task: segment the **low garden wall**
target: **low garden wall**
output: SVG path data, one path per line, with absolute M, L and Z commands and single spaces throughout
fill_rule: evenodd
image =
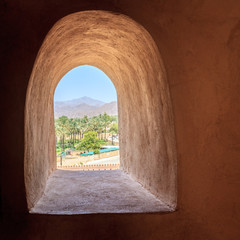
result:
M 115 150 L 117 151 L 114 151 L 103 153 L 87 156 L 82 156 L 79 154 L 83 151 L 74 151 L 70 154 L 72 155 L 67 155 L 65 159 L 64 157 L 64 160 L 68 159 L 68 157 L 76 157 L 76 158 L 78 161 L 79 162 L 85 163 L 89 161 L 97 160 L 110 157 L 117 156 L 119 155 L 119 150 Z M 57 157 L 57 162 L 60 162 L 60 157 Z
M 80 159 L 83 159 L 84 163 L 85 161 L 94 160 L 99 160 L 99 159 L 111 157 L 119 155 L 119 150 L 115 150 L 117 151 L 113 151 L 104 153 L 96 154 L 89 156 L 80 156 Z M 79 156 L 79 153 L 78 154 Z

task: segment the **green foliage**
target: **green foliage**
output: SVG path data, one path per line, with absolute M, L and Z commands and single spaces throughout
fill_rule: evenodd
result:
M 98 149 L 94 149 L 93 152 L 94 150 L 94 154 L 100 154 L 100 150 Z
M 113 123 L 109 130 L 109 132 L 117 134 L 118 132 L 118 124 L 117 123 Z
M 112 118 L 111 120 L 111 116 L 107 115 L 109 114 L 104 113 L 104 115 L 101 115 L 101 120 L 104 128 L 108 127 L 108 126 L 111 122 Z
M 104 139 L 100 139 L 102 140 L 99 140 L 100 145 L 102 146 L 107 144 L 107 140 L 106 142 Z
M 83 138 L 80 142 L 81 143 L 77 145 L 76 149 L 78 150 L 82 150 L 87 151 L 95 149 L 93 150 L 95 150 L 99 149 L 101 145 L 100 146 L 99 140 L 97 136 L 97 133 L 93 131 L 90 131 L 86 133 Z
M 113 133 L 117 133 L 117 126 L 118 116 L 110 116 L 105 113 L 89 118 L 87 115 L 82 118 L 69 118 L 66 116 L 62 116 L 55 120 L 55 130 L 57 142 L 56 141 L 57 147 L 57 152 L 64 151 L 68 148 L 73 148 L 77 145 L 78 147 L 82 145 L 81 141 L 88 132 L 92 131 L 100 137 L 103 137 L 102 133 L 105 133 L 105 139 L 106 140 L 106 132 L 109 131 L 113 134 Z M 100 145 L 106 144 L 107 142 L 102 140 L 98 140 Z
M 57 155 L 62 152 L 61 148 L 56 148 L 56 151 Z
M 115 116 L 111 116 L 111 121 L 114 123 L 118 123 L 118 116 L 117 115 Z

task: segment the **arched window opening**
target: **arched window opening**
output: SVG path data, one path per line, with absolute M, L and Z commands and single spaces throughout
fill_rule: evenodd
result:
M 57 169 L 86 171 L 93 170 L 112 170 L 119 169 L 120 164 L 119 147 L 118 121 L 117 98 L 116 89 L 106 74 L 96 67 L 85 65 L 73 69 L 63 76 L 56 88 L 54 96 L 54 115 L 55 125 Z
M 24 173 L 27 199 L 29 211 L 34 213 L 61 214 L 139 212 L 150 212 L 173 211 L 177 204 L 177 163 L 173 115 L 170 95 L 166 73 L 158 48 L 150 34 L 138 23 L 124 15 L 101 11 L 83 11 L 66 16 L 57 22 L 47 35 L 40 49 L 34 65 L 27 89 L 25 112 L 25 142 Z M 57 170 L 56 157 L 56 143 L 54 125 L 54 90 L 63 76 L 72 69 L 83 64 L 97 67 L 109 76 L 116 88 L 117 93 L 121 156 L 120 163 L 120 170 L 112 171 L 73 171 Z

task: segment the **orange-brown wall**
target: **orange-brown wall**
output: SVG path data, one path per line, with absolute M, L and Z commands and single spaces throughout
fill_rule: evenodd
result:
M 240 2 L 236 0 L 157 0 L 153 1 L 143 0 L 117 0 L 113 1 L 85 0 L 60 0 L 38 1 L 26 0 L 22 1 L 10 0 L 0 2 L 1 20 L 1 66 L 0 94 L 1 106 L 1 213 L 1 239 L 159 239 L 185 239 L 203 240 L 208 239 L 237 240 L 240 236 L 240 195 L 239 190 L 240 166 L 240 94 Z M 25 194 L 23 169 L 24 149 L 24 111 L 26 91 L 35 58 L 45 36 L 55 22 L 70 13 L 90 9 L 109 10 L 126 14 L 144 26 L 152 36 L 158 46 L 166 68 L 174 111 L 178 158 L 178 211 L 167 214 L 107 214 L 72 216 L 56 216 L 30 215 L 26 213 L 27 209 Z

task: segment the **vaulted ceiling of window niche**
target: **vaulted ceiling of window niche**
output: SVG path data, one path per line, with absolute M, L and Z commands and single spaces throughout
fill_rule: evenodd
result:
M 53 113 L 53 99 L 55 88 L 62 77 L 73 68 L 82 65 L 88 64 L 99 68 L 109 76 L 116 88 L 118 97 L 118 103 L 121 157 L 121 168 L 142 184 L 147 189 L 172 207 L 176 207 L 176 153 L 174 127 L 169 90 L 164 67 L 159 52 L 150 34 L 140 25 L 126 16 L 102 11 L 86 11 L 68 15 L 57 22 L 50 31 L 46 37 L 36 59 L 28 87 L 25 112 L 25 179 L 28 207 L 32 208 L 41 196 L 44 190 L 49 174 L 56 169 L 55 152 L 54 118 Z

